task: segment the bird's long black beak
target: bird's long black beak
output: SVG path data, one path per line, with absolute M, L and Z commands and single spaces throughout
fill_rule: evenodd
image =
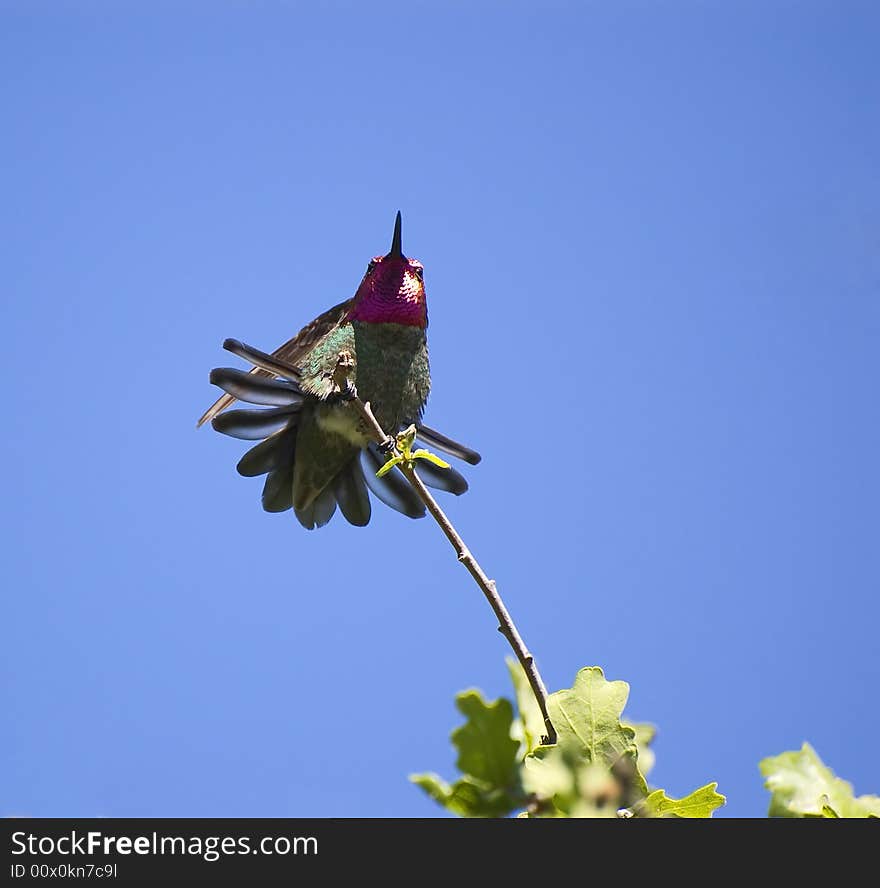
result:
M 405 258 L 402 249 L 402 224 L 401 211 L 397 212 L 391 248 L 386 258 Z

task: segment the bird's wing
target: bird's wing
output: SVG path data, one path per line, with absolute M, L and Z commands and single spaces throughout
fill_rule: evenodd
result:
M 300 330 L 297 334 L 274 351 L 271 355 L 286 363 L 296 366 L 311 349 L 329 333 L 344 322 L 350 310 L 354 300 L 351 298 L 336 305 L 319 316 Z M 198 419 L 197 428 L 212 419 L 235 402 L 236 398 L 232 394 L 225 393 Z M 272 377 L 271 373 L 255 366 L 249 372 L 261 376 Z
M 277 358 L 296 367 L 309 351 L 333 330 L 343 324 L 354 302 L 353 297 L 336 305 L 322 314 L 304 327 L 291 339 L 271 354 Z

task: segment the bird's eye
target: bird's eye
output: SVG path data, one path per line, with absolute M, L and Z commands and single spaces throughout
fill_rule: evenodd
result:
M 423 280 L 423 268 L 421 267 L 417 267 L 413 269 L 415 274 L 420 281 Z
M 375 260 L 371 260 L 368 264 L 367 269 L 367 273 L 370 273 L 375 268 L 377 264 Z

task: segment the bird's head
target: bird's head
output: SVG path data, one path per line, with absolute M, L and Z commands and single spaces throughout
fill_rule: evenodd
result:
M 402 225 L 400 211 L 396 217 L 391 249 L 386 255 L 374 257 L 370 262 L 355 297 L 348 319 L 374 323 L 393 323 L 423 327 L 427 327 L 427 313 L 422 264 L 417 260 L 406 257 L 402 251 Z

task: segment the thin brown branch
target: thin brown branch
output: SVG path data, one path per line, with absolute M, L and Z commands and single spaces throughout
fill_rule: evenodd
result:
M 496 582 L 488 577 L 448 518 L 410 464 L 405 461 L 397 464 L 397 468 L 403 473 L 451 544 L 458 558 L 474 579 L 492 608 L 499 622 L 498 629 L 509 643 L 525 673 L 542 715 L 547 733 L 542 742 L 552 744 L 556 742 L 557 735 L 548 713 L 546 689 L 531 653 L 526 646 L 515 625 L 497 589 Z M 385 444 L 391 440 L 373 415 L 369 403 L 361 401 L 349 377 L 354 363 L 349 353 L 341 352 L 338 359 L 334 380 L 340 391 L 347 394 L 351 403 L 361 414 L 367 431 L 378 444 Z

